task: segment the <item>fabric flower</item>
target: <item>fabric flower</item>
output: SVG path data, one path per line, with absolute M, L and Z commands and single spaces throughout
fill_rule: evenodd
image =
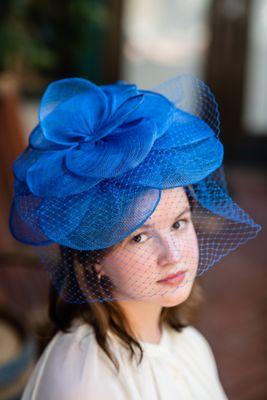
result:
M 39 112 L 39 123 L 30 135 L 28 147 L 14 163 L 15 191 L 10 220 L 10 230 L 16 239 L 25 243 L 36 245 L 45 245 L 56 243 L 80 250 L 105 248 L 119 242 L 146 220 L 158 204 L 162 190 L 173 187 L 185 186 L 201 181 L 214 171 L 221 165 L 223 157 L 223 146 L 219 139 L 216 131 L 218 115 L 216 103 L 210 93 L 196 81 L 196 103 L 198 107 L 195 114 L 178 107 L 163 94 L 139 89 L 134 85 L 119 81 L 113 85 L 98 86 L 84 79 L 72 78 L 54 82 L 50 84 L 42 97 Z M 178 81 L 174 91 L 182 91 L 182 82 Z
M 118 177 L 139 165 L 147 156 L 156 140 L 162 136 L 173 122 L 175 111 L 174 105 L 162 95 L 148 91 L 138 90 L 135 85 L 118 82 L 114 85 L 98 86 L 84 79 L 75 78 L 57 81 L 49 85 L 41 101 L 39 112 L 39 123 L 30 136 L 29 145 L 25 153 L 14 163 L 14 171 L 16 178 L 27 183 L 30 191 L 37 196 L 64 197 L 82 192 L 93 187 L 105 179 Z

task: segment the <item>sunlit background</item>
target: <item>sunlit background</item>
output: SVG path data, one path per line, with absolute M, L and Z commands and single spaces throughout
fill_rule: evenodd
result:
M 44 326 L 47 319 L 47 299 L 48 279 L 35 256 L 29 249 L 13 240 L 8 229 L 8 219 L 13 189 L 12 162 L 26 145 L 28 136 L 38 119 L 38 106 L 41 95 L 50 81 L 72 76 L 80 76 L 100 84 L 109 83 L 122 79 L 150 89 L 164 81 L 182 73 L 191 73 L 201 78 L 210 86 L 218 101 L 222 119 L 222 132 L 221 139 L 225 146 L 225 169 L 231 195 L 263 228 L 259 236 L 229 255 L 200 279 L 205 292 L 206 301 L 195 324 L 211 343 L 217 362 L 221 381 L 230 400 L 262 400 L 267 398 L 267 294 L 266 220 L 267 189 L 266 172 L 267 148 L 267 0 L 23 0 L 1 0 L 0 5 L 0 220 L 0 399 L 18 399 L 32 369 L 45 344 L 36 333 L 36 328 Z

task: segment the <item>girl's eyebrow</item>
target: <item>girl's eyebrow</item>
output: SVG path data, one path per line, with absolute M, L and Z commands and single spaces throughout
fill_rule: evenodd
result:
M 188 205 L 175 219 L 176 220 L 182 216 L 184 214 L 189 211 L 191 211 L 191 209 Z M 145 227 L 152 227 L 156 224 L 153 223 L 151 224 L 145 224 L 143 225 L 139 228 L 137 229 L 141 229 Z

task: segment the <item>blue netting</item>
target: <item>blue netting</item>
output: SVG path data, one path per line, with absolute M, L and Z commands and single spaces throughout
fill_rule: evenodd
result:
M 209 89 L 201 80 L 190 76 L 182 76 L 158 86 L 153 92 L 141 90 L 135 86 L 123 82 L 99 87 L 88 81 L 76 78 L 62 80 L 50 84 L 41 101 L 38 126 L 31 133 L 28 146 L 14 163 L 15 191 L 10 218 L 10 229 L 16 239 L 27 244 L 51 248 L 51 259 L 48 251 L 45 252 L 46 266 L 54 284 L 69 302 L 81 302 L 85 297 L 77 290 L 77 272 L 74 267 L 74 258 L 79 265 L 79 257 L 83 254 L 84 260 L 93 254 L 120 244 L 151 217 L 156 217 L 163 193 L 166 204 L 164 218 L 161 209 L 162 224 L 175 207 L 179 207 L 185 200 L 181 191 L 181 204 L 172 188 L 184 188 L 189 202 L 194 205 L 191 209 L 199 250 L 197 274 L 201 274 L 230 252 L 256 235 L 260 228 L 229 196 L 223 168 L 223 146 L 219 138 L 220 128 L 217 103 Z M 132 247 L 119 265 L 126 270 L 134 258 L 134 251 Z M 149 251 L 144 249 L 142 254 L 144 263 L 152 250 L 150 243 Z M 96 276 L 92 276 L 88 265 L 87 277 L 92 283 Z M 161 240 L 157 234 L 153 234 L 154 243 Z M 148 289 L 144 286 L 142 293 L 149 297 Z M 170 199 L 165 193 L 172 193 Z M 61 268 L 55 267 L 60 262 Z M 188 251 L 189 246 L 183 245 Z

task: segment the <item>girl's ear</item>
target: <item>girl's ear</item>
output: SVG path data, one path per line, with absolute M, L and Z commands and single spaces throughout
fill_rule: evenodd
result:
M 95 261 L 94 264 L 94 268 L 96 272 L 96 273 L 100 273 L 101 269 L 101 264 L 97 261 Z
M 96 259 L 94 262 L 94 268 L 95 272 L 100 276 L 98 277 L 102 276 L 101 277 L 105 275 L 104 271 L 103 270 L 102 266 L 99 260 Z

